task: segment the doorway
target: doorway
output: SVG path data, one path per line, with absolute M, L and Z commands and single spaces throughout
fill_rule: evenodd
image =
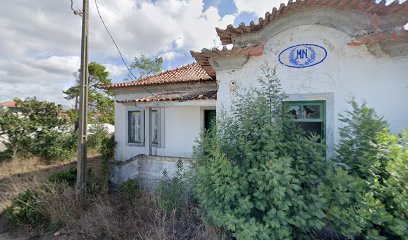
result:
M 208 110 L 204 110 L 204 128 L 205 130 L 209 130 L 213 128 L 216 122 L 216 110 L 214 109 L 210 109 Z

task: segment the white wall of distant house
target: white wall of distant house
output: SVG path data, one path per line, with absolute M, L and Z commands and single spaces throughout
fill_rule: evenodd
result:
M 193 147 L 202 130 L 202 106 L 168 106 L 160 109 L 163 112 L 161 121 L 164 122 L 163 126 L 160 130 L 162 131 L 162 144 L 157 150 L 157 156 L 178 157 L 184 157 L 191 158 Z M 148 141 L 149 129 L 147 115 L 145 113 L 145 141 L 144 146 L 128 143 L 128 112 L 142 109 L 147 113 L 148 107 L 134 104 L 132 105 L 126 105 L 119 103 L 115 103 L 115 138 L 117 143 L 115 160 L 120 161 L 126 161 L 138 155 L 143 154 L 149 155 L 149 139 Z
M 282 83 L 283 89 L 289 96 L 289 100 L 326 100 L 327 132 L 328 151 L 329 155 L 333 154 L 333 145 L 339 140 L 338 129 L 341 124 L 337 115 L 351 108 L 347 102 L 353 96 L 360 102 L 364 100 L 388 121 L 392 132 L 397 133 L 408 127 L 408 56 L 392 57 L 386 55 L 376 56 L 369 51 L 365 45 L 352 47 L 346 44 L 352 39 L 343 32 L 332 28 L 314 25 L 302 25 L 282 32 L 270 38 L 266 37 L 264 55 L 257 57 L 252 57 L 247 61 L 242 59 L 242 65 L 236 64 L 241 61 L 226 59 L 215 59 L 217 67 L 218 92 L 217 109 L 230 109 L 231 102 L 240 90 L 259 86 L 258 79 L 261 64 L 268 63 L 272 68 L 276 66 L 277 74 Z M 328 52 L 327 58 L 320 64 L 306 68 L 289 68 L 279 63 L 278 56 L 281 51 L 293 45 L 308 43 L 323 46 Z

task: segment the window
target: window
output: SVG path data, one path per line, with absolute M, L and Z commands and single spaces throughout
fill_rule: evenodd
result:
M 158 109 L 152 109 L 151 114 L 151 130 L 152 144 L 155 146 L 160 146 L 161 142 L 161 133 L 160 128 L 161 124 L 160 117 L 161 117 L 160 110 Z
M 129 111 L 128 114 L 128 142 L 131 143 L 144 144 L 144 111 Z
M 314 133 L 320 135 L 324 140 L 325 136 L 325 101 L 306 101 L 302 102 L 287 102 L 288 111 L 287 113 L 290 119 L 290 121 L 298 123 L 301 128 L 307 133 Z

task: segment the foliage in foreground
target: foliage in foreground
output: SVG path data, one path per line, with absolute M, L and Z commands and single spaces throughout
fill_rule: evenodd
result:
M 19 227 L 25 227 L 27 223 L 32 227 L 31 231 L 41 234 L 47 233 L 52 234 L 58 230 L 62 237 L 66 234 L 69 239 L 166 239 L 203 239 L 210 240 L 223 239 L 222 232 L 206 225 L 196 212 L 195 207 L 189 204 L 180 208 L 178 212 L 172 211 L 168 213 L 161 209 L 157 195 L 151 195 L 141 191 L 137 182 L 132 180 L 119 185 L 117 189 L 106 191 L 107 187 L 101 186 L 90 189 L 82 200 L 78 198 L 74 188 L 69 186 L 62 182 L 56 183 L 45 183 L 40 187 L 28 190 L 15 199 L 8 211 L 15 213 L 7 216 L 9 222 Z M 102 185 L 107 183 L 106 179 L 98 179 L 98 175 L 90 178 L 93 182 L 89 185 Z M 101 189 L 95 192 L 94 189 Z M 50 237 L 45 234 L 45 238 Z
M 284 97 L 281 89 L 279 80 L 275 77 L 275 71 L 268 67 L 263 67 L 260 80 L 263 90 L 247 92 L 239 97 L 232 108 L 232 116 L 226 115 L 217 123 L 218 133 L 210 132 L 204 135 L 195 151 L 196 163 L 194 167 L 195 173 L 195 189 L 202 210 L 213 223 L 230 231 L 236 239 L 306 239 L 310 237 L 325 225 L 325 217 L 324 213 L 325 199 L 320 196 L 319 185 L 324 175 L 326 164 L 324 156 L 324 145 L 318 142 L 318 137 L 314 136 L 310 138 L 302 137 L 300 130 L 286 121 L 282 102 Z
M 38 196 L 38 191 L 29 189 L 21 193 L 13 199 L 11 206 L 6 211 L 5 215 L 8 220 L 14 225 L 27 224 L 35 226 L 42 224 L 46 221 L 44 210 L 41 205 L 41 202 Z
M 408 130 L 400 136 L 394 136 L 388 131 L 386 122 L 364 103 L 360 107 L 356 102 L 351 101 L 352 110 L 341 116 L 340 120 L 345 124 L 340 130 L 341 139 L 337 151 L 337 156 L 334 160 L 335 164 L 328 172 L 322 191 L 323 195 L 328 199 L 327 215 L 329 224 L 333 226 L 346 236 L 350 238 L 361 237 L 368 239 L 407 239 L 408 233 L 408 187 L 407 183 L 408 177 Z
M 177 167 L 175 175 L 171 178 L 169 178 L 167 171 L 163 171 L 163 177 L 159 184 L 157 191 L 158 201 L 159 206 L 167 213 L 175 212 L 179 212 L 183 209 L 188 205 L 188 188 L 185 181 L 186 180 L 185 176 L 183 172 L 183 163 L 180 158 L 177 162 Z
M 76 168 L 70 168 L 62 171 L 56 172 L 52 174 L 48 177 L 48 180 L 53 183 L 65 183 L 70 186 L 74 186 L 75 185 L 77 172 Z
M 108 135 L 104 137 L 100 147 L 99 151 L 101 155 L 101 164 L 102 174 L 106 177 L 104 178 L 109 179 L 111 170 L 111 162 L 113 161 L 115 153 L 116 142 L 113 133 L 112 135 Z

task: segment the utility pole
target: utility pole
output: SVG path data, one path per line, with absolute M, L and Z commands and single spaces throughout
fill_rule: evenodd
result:
M 77 166 L 77 171 L 76 188 L 79 195 L 83 195 L 85 193 L 86 183 L 85 174 L 86 176 L 87 145 L 87 125 L 88 103 L 88 32 L 89 4 L 89 0 L 83 0 L 82 23 L 81 55 L 80 86 L 79 116 L 79 140 Z

